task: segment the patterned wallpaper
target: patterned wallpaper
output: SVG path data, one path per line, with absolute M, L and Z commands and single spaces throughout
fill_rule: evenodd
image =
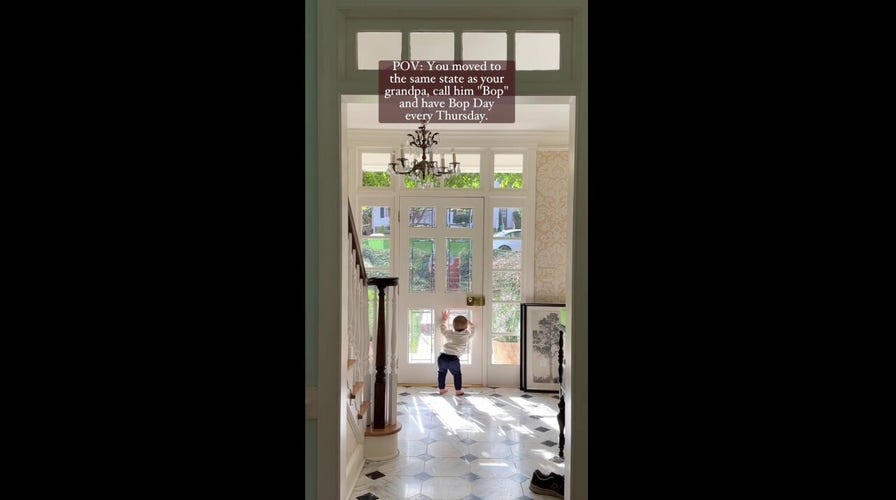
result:
M 566 275 L 568 239 L 568 195 L 569 153 L 565 151 L 538 151 L 536 157 L 536 176 L 535 265 L 534 302 L 566 303 Z

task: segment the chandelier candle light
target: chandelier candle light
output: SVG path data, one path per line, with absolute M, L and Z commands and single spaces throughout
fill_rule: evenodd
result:
M 436 138 L 439 134 L 426 129 L 425 121 L 413 134 L 407 134 L 409 138 L 408 144 L 414 155 L 414 160 L 408 164 L 403 144 L 400 148 L 400 153 L 398 160 L 401 166 L 397 167 L 395 151 L 392 151 L 389 166 L 393 173 L 399 175 L 409 175 L 412 179 L 423 187 L 444 187 L 444 180 L 460 172 L 454 149 L 452 147 L 452 161 L 446 166 L 444 153 L 441 153 L 441 163 L 436 163 L 435 158 L 435 146 L 439 143 Z M 418 151 L 422 152 L 422 159 L 418 161 L 417 156 Z

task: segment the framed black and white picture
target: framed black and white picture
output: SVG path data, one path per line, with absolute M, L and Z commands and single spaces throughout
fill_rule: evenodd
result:
M 558 362 L 559 340 L 562 333 L 560 326 L 565 308 L 565 304 L 532 303 L 521 303 L 521 330 L 522 353 L 520 379 L 520 389 L 524 391 L 539 392 L 559 392 L 559 381 Z

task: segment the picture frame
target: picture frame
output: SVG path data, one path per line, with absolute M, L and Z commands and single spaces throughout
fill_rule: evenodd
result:
M 529 392 L 559 392 L 560 388 L 559 382 L 558 363 L 559 339 L 563 332 L 557 327 L 565 320 L 565 304 L 540 303 L 521 303 L 521 348 L 522 354 L 520 366 L 520 389 Z M 567 340 L 563 339 L 566 346 Z

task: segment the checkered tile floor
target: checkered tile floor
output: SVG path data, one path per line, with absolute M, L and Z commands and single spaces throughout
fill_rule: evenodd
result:
M 485 500 L 556 499 L 550 496 L 536 494 L 529 490 L 529 482 L 535 469 L 548 473 L 564 474 L 564 461 L 558 455 L 559 426 L 557 421 L 558 397 L 557 393 L 527 393 L 515 388 L 465 388 L 465 395 L 457 398 L 452 390 L 440 397 L 436 387 L 411 387 L 399 385 L 398 420 L 403 426 L 398 436 L 399 456 L 391 460 L 366 462 L 351 497 L 356 499 Z

